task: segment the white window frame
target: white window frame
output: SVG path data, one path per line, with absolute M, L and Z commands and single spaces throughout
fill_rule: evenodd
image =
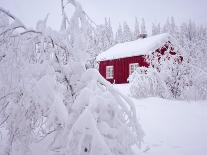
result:
M 40 48 L 41 50 L 40 43 L 35 43 L 35 51 L 36 53 L 40 53 Z
M 41 46 L 42 43 L 41 42 L 37 42 L 36 44 L 35 42 L 35 51 L 36 53 L 40 53 L 41 51 L 42 46 L 41 48 L 42 44 Z M 47 47 L 47 42 L 45 40 L 43 43 L 43 49 L 44 51 Z
M 129 64 L 129 75 L 130 75 L 139 67 L 139 63 L 133 63 Z
M 113 79 L 114 77 L 114 66 L 106 66 L 106 79 Z

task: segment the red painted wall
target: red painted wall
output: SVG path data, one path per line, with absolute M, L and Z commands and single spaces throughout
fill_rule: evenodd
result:
M 143 56 L 133 56 L 135 57 L 130 57 L 117 59 L 104 61 L 101 61 L 99 65 L 99 71 L 102 76 L 106 79 L 106 71 L 106 66 L 114 66 L 114 78 L 112 79 L 107 79 L 109 81 L 112 83 L 116 83 L 119 84 L 123 83 L 127 83 L 127 80 L 129 76 L 129 64 L 132 63 L 139 63 L 140 66 L 144 67 L 148 67 L 149 65 L 146 61 L 145 57 Z

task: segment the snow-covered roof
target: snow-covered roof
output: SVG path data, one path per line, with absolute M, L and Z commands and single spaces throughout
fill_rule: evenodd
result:
M 170 36 L 168 33 L 165 33 L 157 35 L 142 39 L 139 39 L 134 41 L 122 43 L 117 44 L 104 52 L 98 55 L 96 59 L 98 61 L 110 60 L 122 58 L 136 56 L 141 55 L 145 55 L 150 54 L 162 46 L 168 41 L 170 40 Z

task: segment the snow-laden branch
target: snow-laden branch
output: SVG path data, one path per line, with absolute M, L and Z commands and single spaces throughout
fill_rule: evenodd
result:
M 83 14 L 86 18 L 90 23 L 90 24 L 94 26 L 95 29 L 97 26 L 97 25 L 88 15 L 82 8 L 80 4 L 75 0 L 67 0 L 67 3 L 63 5 L 63 4 L 62 5 L 62 15 L 63 13 L 69 24 L 69 20 L 66 15 L 64 11 L 65 7 L 69 4 L 72 4 L 76 9 L 82 13 L 82 16 Z M 62 1 L 62 3 L 63 3 L 63 0 Z
M 140 146 L 144 134 L 137 120 L 136 111 L 132 101 L 129 98 L 122 94 L 117 90 L 107 81 L 99 74 L 97 70 L 93 69 L 88 69 L 83 75 L 80 82 L 82 86 L 80 92 L 75 101 L 73 109 L 75 113 L 72 113 L 70 117 L 73 118 L 70 122 L 71 129 L 69 128 L 70 133 L 68 138 L 70 142 L 68 142 L 71 153 L 74 151 L 83 152 L 84 148 L 90 152 L 90 154 L 94 155 L 99 152 L 101 155 L 106 154 L 116 154 L 116 149 L 124 154 L 133 154 L 131 151 L 131 146 L 134 145 Z M 78 141 L 77 145 L 81 147 L 80 150 L 73 150 L 73 146 L 71 145 L 74 141 Z M 83 138 L 76 139 L 80 136 Z
M 9 25 L 7 29 L 0 33 L 0 36 L 5 34 L 6 33 L 10 31 L 13 31 L 20 28 L 24 29 L 24 31 L 19 33 L 17 34 L 19 35 L 12 35 L 12 37 L 18 36 L 20 35 L 24 35 L 28 33 L 32 33 L 41 34 L 44 32 L 33 30 L 34 29 L 29 29 L 15 16 L 8 11 L 4 9 L 1 6 L 0 8 L 0 12 L 4 13 L 7 16 L 13 20 L 13 23 Z M 46 23 L 49 15 L 49 13 L 44 20 L 43 22 Z
M 0 127 L 8 120 L 9 116 L 8 116 L 1 122 L 0 123 Z
M 135 130 L 136 131 L 140 131 L 140 127 L 139 124 L 137 120 L 137 116 L 135 107 L 132 100 L 114 88 L 113 89 L 113 85 L 107 81 L 96 71 L 96 72 L 98 79 L 97 81 L 106 87 L 117 100 L 120 105 L 126 113 L 129 118 L 127 119 L 129 120 L 131 125 L 134 126 Z M 141 133 L 137 133 L 138 138 L 143 137 L 139 134 Z
M 26 29 L 26 28 L 22 22 L 15 16 L 8 11 L 1 7 L 0 8 L 0 12 L 4 13 L 6 15 L 12 19 L 13 19 L 16 26 L 14 27 L 20 27 Z
M 199 71 L 199 75 L 198 73 L 195 79 L 196 79 L 196 80 L 204 76 L 205 77 L 207 77 L 207 72 L 199 67 L 195 65 L 190 65 L 190 64 L 188 65 L 194 69 L 194 70 Z
M 0 12 L 4 13 L 5 14 L 9 17 L 13 19 L 14 20 L 18 20 L 16 19 L 18 18 L 13 15 L 8 11 L 1 7 L 0 8 Z

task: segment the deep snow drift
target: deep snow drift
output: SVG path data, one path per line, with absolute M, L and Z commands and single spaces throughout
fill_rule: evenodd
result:
M 144 143 L 142 147 L 142 154 L 153 155 L 207 155 L 207 101 L 176 101 L 166 100 L 158 98 L 154 98 L 136 99 L 132 98 L 136 107 L 137 112 L 142 127 L 145 132 Z M 114 85 L 121 92 L 130 96 L 127 83 L 126 85 Z

